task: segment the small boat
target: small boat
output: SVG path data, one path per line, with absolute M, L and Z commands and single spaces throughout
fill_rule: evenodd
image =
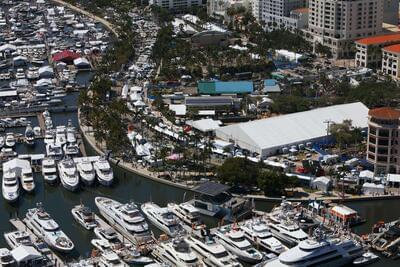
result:
M 82 225 L 85 229 L 90 230 L 94 229 L 97 225 L 94 214 L 89 207 L 87 207 L 82 204 L 76 206 L 71 210 L 72 214 L 76 221 Z
M 65 126 L 57 126 L 56 128 L 55 143 L 61 146 L 62 146 L 67 143 L 66 136 L 66 130 Z
M 53 131 L 49 130 L 46 130 L 45 132 L 44 143 L 47 144 L 54 144 L 55 140 L 55 136 Z
M 76 143 L 77 139 L 76 138 L 76 130 L 74 126 L 72 125 L 72 121 L 70 120 L 68 120 L 67 128 L 66 132 L 67 130 L 67 142 L 70 143 Z
M 64 154 L 67 156 L 69 156 L 74 157 L 79 155 L 80 151 L 79 146 L 75 143 L 66 143 L 63 147 Z
M 141 255 L 140 252 L 139 252 L 135 250 L 129 250 L 127 249 L 120 253 L 120 257 L 121 257 L 123 261 L 129 264 L 136 266 L 141 266 L 153 263 L 154 261 L 152 258 Z
M 200 217 L 200 214 L 197 208 L 196 208 L 192 205 L 188 203 L 174 204 L 176 203 L 168 203 L 168 208 L 185 224 L 187 228 L 196 230 L 200 230 L 205 228 L 205 226 Z
M 93 184 L 96 175 L 92 164 L 90 161 L 83 161 L 77 163 L 77 169 L 79 173 L 79 175 L 81 179 L 84 184 L 89 185 Z
M 358 258 L 357 258 L 353 261 L 353 265 L 356 266 L 363 266 L 368 265 L 372 263 L 376 262 L 380 260 L 379 256 L 371 252 L 367 252 L 363 254 L 362 255 L 362 256 Z
M 33 176 L 32 169 L 30 168 L 25 168 L 21 170 L 21 185 L 23 189 L 27 192 L 32 192 L 35 188 L 35 184 Z
M 128 265 L 124 263 L 123 263 L 119 257 L 115 252 L 109 250 L 102 253 L 101 254 L 98 265 L 100 267 L 124 267 Z
M 60 145 L 54 143 L 54 144 L 51 143 L 46 145 L 46 156 L 55 160 L 61 160 L 63 156 L 63 154 L 62 149 Z
M 37 137 L 41 135 L 41 131 L 42 132 L 40 127 L 38 126 L 37 126 L 33 128 L 34 135 Z
M 103 157 L 102 157 L 98 160 L 94 162 L 94 167 L 99 183 L 105 186 L 110 186 L 112 183 L 114 178 L 113 171 L 108 161 Z
M 6 136 L 5 143 L 7 147 L 14 147 L 16 143 L 16 141 L 15 137 L 13 133 L 7 133 Z
M 56 163 L 54 159 L 50 158 L 44 158 L 42 161 L 42 176 L 43 176 L 45 181 L 49 183 L 53 183 L 57 181 L 57 172 Z
M 94 227 L 94 232 L 97 238 L 103 239 L 107 240 L 112 243 L 120 243 L 117 232 L 112 228 L 108 228 L 96 227 L 95 229 Z
M 17 264 L 10 251 L 6 248 L 0 248 L 0 266 L 9 267 L 13 266 L 17 266 Z
M 13 202 L 17 200 L 19 196 L 19 180 L 16 173 L 13 171 L 5 171 L 7 172 L 3 172 L 2 187 L 2 194 L 4 199 L 9 202 Z
M 25 141 L 27 145 L 34 145 L 35 141 L 35 134 L 31 125 L 29 123 L 26 127 L 25 134 Z

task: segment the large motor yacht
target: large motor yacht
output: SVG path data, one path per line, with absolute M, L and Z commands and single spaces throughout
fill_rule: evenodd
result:
M 141 205 L 141 209 L 146 216 L 151 222 L 151 223 L 162 231 L 169 235 L 169 236 L 174 237 L 184 232 L 184 230 L 179 219 L 168 207 L 162 208 L 154 203 L 149 202 Z
M 66 137 L 66 127 L 64 126 L 58 126 L 56 127 L 55 142 L 56 144 L 62 147 L 67 142 Z
M 95 172 L 93 166 L 93 164 L 89 161 L 82 161 L 77 163 L 77 169 L 79 173 L 79 175 L 82 181 L 85 185 L 92 185 L 95 179 Z
M 272 234 L 277 238 L 285 243 L 290 246 L 294 246 L 298 244 L 300 242 L 305 240 L 309 237 L 308 236 L 294 221 L 290 220 L 286 220 L 282 219 L 280 223 L 268 223 L 268 225 L 270 229 Z
M 204 264 L 191 249 L 187 242 L 182 239 L 176 239 L 174 240 L 158 244 L 153 251 L 153 256 L 155 257 L 164 263 L 170 264 L 171 266 L 180 267 L 193 267 L 204 266 Z
M 55 183 L 57 180 L 57 172 L 56 163 L 54 159 L 48 158 L 44 158 L 42 161 L 42 176 L 43 176 L 45 181 L 49 183 Z
M 35 184 L 32 171 L 30 164 L 29 167 L 21 169 L 21 185 L 23 189 L 27 192 L 32 192 L 35 188 Z
M 5 171 L 4 173 L 3 171 L 2 188 L 2 193 L 3 197 L 6 201 L 13 202 L 17 200 L 19 196 L 19 180 L 15 172 L 13 171 Z
M 359 256 L 363 254 L 363 247 L 351 239 L 343 235 L 339 237 L 326 237 L 322 231 L 317 228 L 314 232 L 313 237 L 300 242 L 298 245 L 279 255 L 279 257 L 266 263 L 263 267 L 280 267 L 291 266 L 302 267 L 313 266 L 336 267 L 343 266 L 350 263 Z
M 205 226 L 201 220 L 199 210 L 192 205 L 188 203 L 174 204 L 176 203 L 169 203 L 168 206 L 171 210 L 185 225 L 191 229 L 198 230 L 205 228 Z
M 280 254 L 288 249 L 287 247 L 282 244 L 279 240 L 272 236 L 272 234 L 269 229 L 265 222 L 261 220 L 255 221 L 248 221 L 244 224 L 240 226 L 241 229 L 244 233 L 246 237 L 249 241 L 266 250 L 279 255 Z
M 122 204 L 119 202 L 108 198 L 102 197 L 95 197 L 95 203 L 99 210 L 102 216 L 112 225 L 117 225 L 118 227 L 116 229 L 124 233 L 124 235 L 129 236 L 130 241 L 139 244 L 143 244 L 148 243 L 153 241 L 152 234 L 149 229 L 149 227 L 144 217 L 140 212 L 136 204 L 132 203 Z
M 204 262 L 207 266 L 220 267 L 237 267 L 242 266 L 231 253 L 226 250 L 222 245 L 216 242 L 212 236 L 207 236 L 203 238 L 195 237 L 190 235 L 186 240 L 189 245 L 193 250 Z
M 258 263 L 263 259 L 263 255 L 259 251 L 253 247 L 249 241 L 245 237 L 244 232 L 238 229 L 234 229 L 229 226 L 225 226 L 218 229 L 215 234 L 217 239 L 226 249 L 232 253 L 237 256 L 242 260 L 249 263 Z
M 69 252 L 74 249 L 74 244 L 60 228 L 59 226 L 50 216 L 43 208 L 39 203 L 36 208 L 29 209 L 24 220 L 28 227 L 37 236 L 41 238 L 51 247 L 61 252 Z
M 105 158 L 102 157 L 98 160 L 94 162 L 94 167 L 99 183 L 105 186 L 110 186 L 112 183 L 114 178 L 113 171 L 109 163 Z
M 62 184 L 67 190 L 74 191 L 78 188 L 79 184 L 79 178 L 77 170 L 75 164 L 73 160 L 69 158 L 65 158 L 58 163 L 58 168 L 60 179 Z

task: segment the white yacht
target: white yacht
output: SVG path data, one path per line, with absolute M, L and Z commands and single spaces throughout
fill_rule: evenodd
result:
M 4 173 L 3 171 L 2 188 L 2 193 L 3 197 L 6 201 L 13 202 L 17 200 L 19 196 L 19 180 L 15 171 L 5 171 Z
M 205 228 L 205 226 L 202 221 L 200 217 L 200 214 L 197 208 L 196 208 L 192 205 L 188 203 L 174 204 L 176 203 L 169 203 L 168 206 L 175 215 L 185 224 L 187 229 L 200 230 Z
M 51 130 L 46 130 L 45 133 L 44 138 L 44 142 L 46 145 L 49 144 L 54 144 L 55 140 L 55 135 L 53 131 Z
M 5 143 L 7 147 L 14 147 L 16 143 L 16 141 L 15 137 L 13 133 L 8 133 L 6 134 Z
M 70 120 L 69 119 L 68 124 L 66 129 L 67 133 L 67 142 L 71 144 L 77 142 L 76 134 L 76 130 L 74 126 L 72 125 L 72 121 Z
M 110 186 L 112 183 L 114 178 L 113 171 L 108 161 L 108 160 L 103 157 L 102 157 L 93 163 L 94 167 L 99 183 L 105 186 Z
M 32 192 L 35 188 L 35 184 L 31 167 L 29 165 L 29 168 L 23 168 L 21 171 L 21 178 L 20 176 L 21 181 L 21 185 L 23 189 L 27 192 Z
M 240 226 L 241 229 L 244 233 L 246 238 L 251 242 L 255 243 L 259 247 L 276 254 L 280 254 L 288 249 L 287 247 L 282 244 L 279 240 L 272 236 L 271 232 L 270 232 L 268 227 L 265 222 L 261 220 L 255 221 L 248 221 L 244 224 Z
M 300 228 L 296 223 L 291 220 L 281 220 L 281 222 L 279 223 L 268 223 L 268 227 L 269 227 L 272 234 L 277 238 L 290 246 L 294 246 L 298 244 L 298 243 L 307 239 L 308 235 L 302 230 Z
M 80 152 L 79 146 L 75 143 L 67 143 L 63 145 L 63 147 L 64 155 L 74 157 L 78 156 Z
M 316 229 L 312 238 L 302 241 L 296 246 L 281 254 L 275 259 L 266 263 L 264 267 L 287 267 L 291 266 L 302 267 L 313 266 L 336 267 L 343 266 L 350 263 L 361 255 L 363 254 L 363 248 L 352 240 L 344 236 L 327 238 L 322 233 L 314 234 L 320 229 Z
M 11 252 L 6 248 L 0 248 L 0 266 L 5 267 L 10 267 L 17 266 L 17 264 L 15 260 L 12 256 Z
M 144 217 L 140 212 L 137 206 L 133 202 L 125 204 L 121 204 L 120 202 L 107 198 L 103 197 L 95 197 L 95 203 L 99 210 L 102 216 L 112 225 L 116 225 L 118 226 L 117 230 L 122 231 L 125 235 L 130 237 L 131 242 L 139 244 L 143 244 L 148 243 L 153 241 L 152 234 L 149 229 L 149 227 Z
M 100 258 L 98 264 L 99 267 L 124 267 L 128 266 L 128 265 L 122 262 L 118 255 L 114 252 L 110 250 L 109 250 L 102 253 Z
M 43 176 L 45 181 L 49 183 L 53 183 L 57 181 L 58 175 L 57 177 L 57 172 L 56 163 L 54 159 L 50 158 L 44 158 L 42 161 L 42 176 Z
M 48 213 L 44 211 L 43 207 L 39 203 L 36 208 L 29 209 L 24 220 L 28 227 L 36 235 L 41 238 L 51 247 L 61 252 L 70 252 L 74 247 L 73 243 L 60 228 L 58 224 L 52 219 Z
M 240 259 L 246 262 L 251 263 L 258 263 L 263 259 L 263 255 L 251 245 L 251 244 L 245 237 L 244 232 L 238 229 L 234 229 L 229 226 L 225 226 L 218 229 L 215 234 L 218 241 L 220 243 L 229 251 L 235 255 Z
M 84 184 L 89 185 L 93 184 L 93 183 L 95 179 L 95 172 L 93 166 L 93 164 L 89 161 L 82 161 L 77 163 L 77 169 L 79 173 L 79 175 L 81 179 Z
M 55 139 L 55 143 L 61 146 L 62 146 L 67 143 L 66 136 L 66 127 L 64 126 L 57 126 L 56 129 Z
M 184 230 L 179 219 L 168 207 L 162 208 L 155 204 L 156 203 L 148 202 L 141 205 L 141 209 L 146 216 L 151 222 L 151 223 L 162 231 L 169 235 L 169 236 L 174 237 L 184 232 Z
M 55 160 L 61 160 L 63 156 L 63 152 L 61 146 L 57 144 L 50 143 L 46 145 L 46 156 Z
M 29 246 L 33 246 L 33 242 L 28 232 L 24 231 L 25 230 L 20 231 L 16 230 L 18 231 L 15 231 L 4 233 L 4 238 L 9 246 L 13 249 L 21 245 Z
M 164 242 L 159 244 L 154 248 L 153 252 L 153 256 L 158 259 L 164 263 L 170 264 L 171 266 L 180 267 L 190 267 L 205 266 L 204 264 L 191 249 L 187 242 L 183 239 L 175 239 L 175 240 Z
M 0 136 L 0 148 L 2 148 L 5 144 L 5 138 L 2 136 Z
M 35 134 L 31 125 L 29 123 L 26 127 L 25 134 L 25 141 L 27 145 L 34 145 L 35 141 Z
M 78 205 L 73 208 L 72 208 L 71 212 L 75 220 L 85 228 L 85 229 L 90 230 L 94 229 L 97 225 L 94 214 L 89 207 L 87 207 L 82 204 Z
M 73 160 L 69 158 L 65 158 L 58 163 L 58 167 L 59 175 L 61 182 L 66 189 L 71 191 L 75 191 L 78 188 L 79 184 L 79 177 L 75 164 Z
M 209 236 L 202 238 L 195 237 L 190 235 L 186 240 L 189 245 L 192 249 L 207 266 L 218 267 L 236 267 L 243 266 L 237 261 L 236 256 L 234 256 L 224 248 L 221 244 L 217 243 L 213 237 Z

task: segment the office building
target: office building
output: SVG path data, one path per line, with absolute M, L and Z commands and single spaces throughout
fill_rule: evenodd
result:
M 368 114 L 368 130 L 367 153 L 367 161 L 374 165 L 374 170 L 375 174 L 400 173 L 400 156 L 399 137 L 400 111 L 392 108 L 385 107 L 381 108 L 371 109 Z
M 149 5 L 154 5 L 162 7 L 168 9 L 175 10 L 179 10 L 196 6 L 198 6 L 202 5 L 202 0 L 150 0 L 149 3 Z
M 334 58 L 348 58 L 354 56 L 354 40 L 377 35 L 382 32 L 383 14 L 383 0 L 309 0 L 309 17 L 308 30 L 306 35 L 315 45 L 318 43 L 329 47 Z

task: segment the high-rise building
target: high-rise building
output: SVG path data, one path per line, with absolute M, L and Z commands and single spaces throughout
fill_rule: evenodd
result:
M 154 5 L 159 6 L 164 8 L 169 9 L 179 10 L 191 7 L 198 6 L 202 5 L 202 0 L 150 0 L 149 3 L 149 5 Z
M 367 161 L 373 164 L 375 174 L 400 173 L 400 148 L 399 144 L 400 120 L 400 111 L 392 108 L 384 107 L 382 108 L 371 109 L 368 114 L 368 130 L 367 153 Z
M 265 25 L 267 29 L 279 28 L 283 27 L 288 29 L 299 28 L 305 25 L 308 22 L 303 22 L 297 23 L 297 20 L 303 20 L 309 14 L 304 9 L 307 5 L 308 0 L 252 0 L 252 7 L 253 15 L 257 20 L 262 21 Z M 296 10 L 302 11 L 304 12 L 297 12 L 294 16 L 292 12 Z
M 383 18 L 383 22 L 386 23 L 396 25 L 398 25 L 399 19 L 399 0 L 384 0 L 384 10 L 383 8 L 384 13 Z
M 309 9 L 308 38 L 312 40 L 314 44 L 319 43 L 330 48 L 334 58 L 347 58 L 353 56 L 355 51 L 354 46 L 354 40 L 370 36 L 374 36 L 382 32 L 383 14 L 383 0 L 309 0 Z

